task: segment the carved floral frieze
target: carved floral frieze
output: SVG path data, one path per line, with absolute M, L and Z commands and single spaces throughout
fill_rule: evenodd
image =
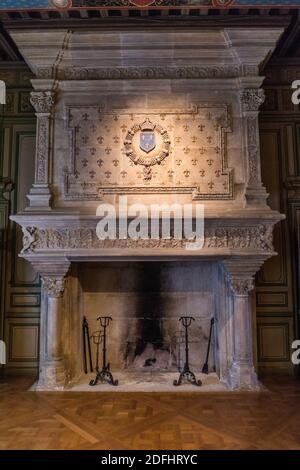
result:
M 23 247 L 22 254 L 38 252 L 40 250 L 66 250 L 116 248 L 164 248 L 181 249 L 186 247 L 187 239 L 175 239 L 172 235 L 170 239 L 127 239 L 101 240 L 97 237 L 95 229 L 89 228 L 49 228 L 23 227 Z M 237 227 L 207 228 L 205 232 L 204 248 L 217 250 L 218 249 L 249 249 L 267 252 L 273 252 L 272 233 L 272 225 L 259 224 L 255 226 Z

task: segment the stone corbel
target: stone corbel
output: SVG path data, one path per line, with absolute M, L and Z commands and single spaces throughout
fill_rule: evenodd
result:
M 33 267 L 41 274 L 42 288 L 42 297 L 43 299 L 41 311 L 41 328 L 40 351 L 40 368 L 39 379 L 37 389 L 41 390 L 54 389 L 59 390 L 64 388 L 66 383 L 66 370 L 64 360 L 64 351 L 62 334 L 63 332 L 63 322 L 64 308 L 63 297 L 65 286 L 66 275 L 70 265 L 69 261 L 59 260 L 49 260 L 48 262 L 32 261 Z
M 259 107 L 263 104 L 265 98 L 264 91 L 259 88 L 245 88 L 240 91 L 240 100 L 242 109 L 244 128 L 244 148 L 247 165 L 247 181 L 245 195 L 247 205 L 261 205 L 265 206 L 268 195 L 262 183 L 261 178 L 260 151 L 259 129 L 258 122 Z
M 37 121 L 36 134 L 35 174 L 34 182 L 27 196 L 30 202 L 30 204 L 27 210 L 47 210 L 47 211 L 51 210 L 50 171 L 50 163 L 52 123 L 52 114 L 55 103 L 55 93 L 52 91 L 32 91 L 30 101 L 36 112 Z
M 227 260 L 223 261 L 226 275 L 232 291 L 233 305 L 233 357 L 228 373 L 228 382 L 231 388 L 237 390 L 259 390 L 261 387 L 258 381 L 254 367 L 253 354 L 252 314 L 250 298 L 250 294 L 254 287 L 254 278 L 256 273 L 265 260 L 261 258 L 256 258 L 252 260 L 247 257 L 245 260 L 240 258 Z

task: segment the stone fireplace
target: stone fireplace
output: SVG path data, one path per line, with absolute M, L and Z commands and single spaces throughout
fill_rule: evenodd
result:
M 114 369 L 175 371 L 183 365 L 183 342 L 178 317 L 192 314 L 196 318 L 191 333 L 191 364 L 197 373 L 204 361 L 211 317 L 216 319 L 210 365 L 230 388 L 256 390 L 259 386 L 253 364 L 252 314 L 250 300 L 255 274 L 266 260 L 275 254 L 272 243 L 273 226 L 283 217 L 268 207 L 266 191 L 261 181 L 258 123 L 259 108 L 264 99 L 258 67 L 273 49 L 281 33 L 279 28 L 234 28 L 194 29 L 158 28 L 151 31 L 96 29 L 91 31 L 49 30 L 35 31 L 15 30 L 10 33 L 35 75 L 31 102 L 36 111 L 37 125 L 35 179 L 28 195 L 29 204 L 25 211 L 11 218 L 23 229 L 23 248 L 20 255 L 31 263 L 41 276 L 42 288 L 39 389 L 61 390 L 76 383 L 82 374 L 82 347 L 81 322 L 85 314 L 92 330 L 97 328 L 96 317 L 101 314 L 112 316 L 113 320 L 109 333 L 109 358 Z M 186 250 L 186 240 L 178 240 L 172 233 L 169 238 L 100 240 L 96 233 L 98 204 L 105 202 L 117 206 L 120 197 L 125 195 L 129 203 L 158 204 L 205 204 L 204 244 L 201 250 Z

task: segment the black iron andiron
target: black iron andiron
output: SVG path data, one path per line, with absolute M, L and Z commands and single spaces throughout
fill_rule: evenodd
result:
M 179 319 L 185 329 L 185 363 L 178 380 L 174 380 L 173 384 L 174 386 L 178 386 L 182 384 L 183 380 L 186 380 L 192 384 L 197 386 L 201 386 L 202 382 L 199 380 L 197 380 L 193 372 L 190 370 L 189 365 L 189 346 L 188 329 L 193 321 L 195 321 L 194 317 L 188 316 L 184 316 Z
M 97 332 L 92 336 L 93 340 L 96 345 L 97 349 L 96 367 L 97 373 L 95 379 L 90 381 L 89 386 L 95 386 L 99 381 L 108 383 L 112 385 L 117 386 L 118 384 L 118 380 L 114 380 L 112 373 L 110 371 L 110 366 L 108 362 L 107 364 L 106 357 L 106 330 L 112 318 L 108 316 L 101 316 L 96 319 L 100 322 L 101 330 Z M 99 347 L 102 340 L 103 345 L 102 368 L 99 372 Z

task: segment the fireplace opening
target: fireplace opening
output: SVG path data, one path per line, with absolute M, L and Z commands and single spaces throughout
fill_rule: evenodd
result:
M 146 264 L 139 272 L 136 288 L 141 293 L 136 304 L 136 323 L 135 338 L 133 342 L 129 341 L 126 349 L 125 362 L 128 368 L 147 370 L 167 370 L 172 366 L 171 349 L 164 326 L 163 314 L 164 310 L 164 300 L 161 294 L 162 279 L 161 264 L 151 264 L 149 268 Z
M 219 285 L 217 264 L 212 262 L 173 261 L 165 262 L 123 262 L 84 263 L 80 265 L 80 280 L 82 300 L 82 313 L 88 320 L 91 333 L 100 328 L 96 318 L 100 315 L 108 315 L 113 318 L 108 331 L 108 359 L 112 370 L 145 372 L 156 371 L 177 373 L 185 364 L 185 341 L 183 328 L 179 321 L 180 316 L 190 315 L 196 318 L 189 331 L 190 365 L 193 370 L 199 373 L 202 369 L 206 354 L 211 317 L 215 316 L 217 292 Z M 213 372 L 217 341 L 213 338 L 208 370 Z M 93 358 L 96 352 L 93 344 Z

